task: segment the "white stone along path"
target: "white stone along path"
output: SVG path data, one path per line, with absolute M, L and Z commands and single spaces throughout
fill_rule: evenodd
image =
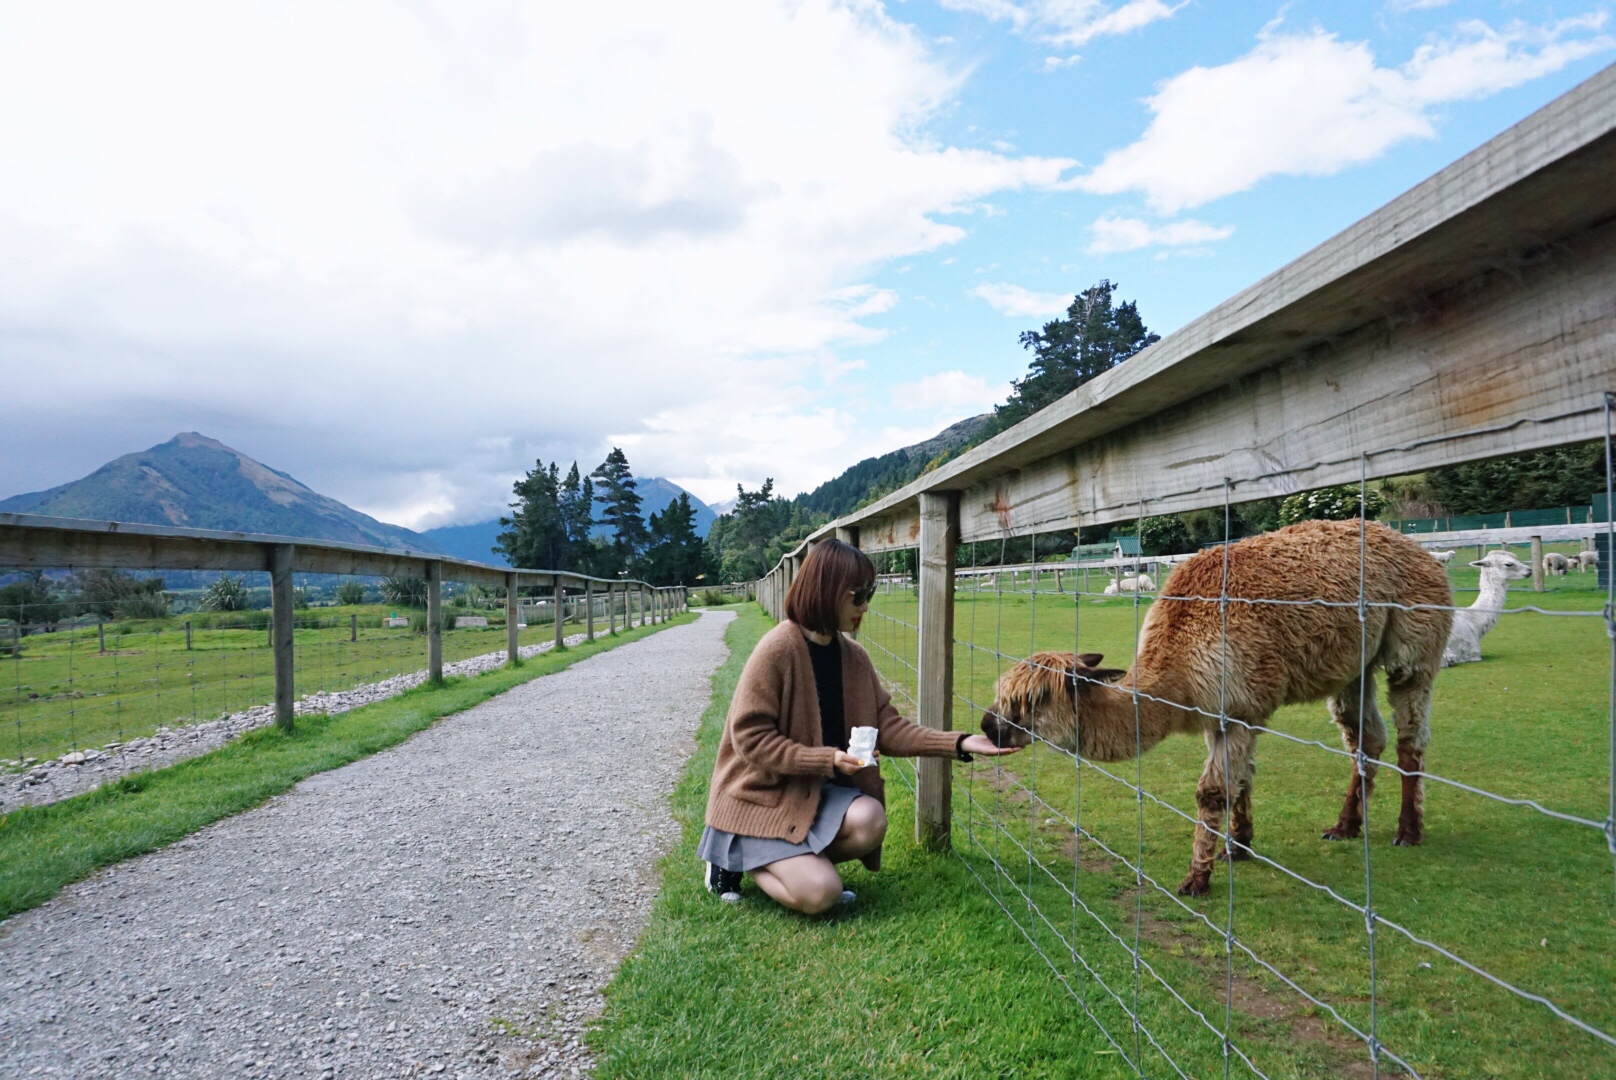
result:
M 666 798 L 691 749 L 732 612 L 709 612 L 693 624 L 676 626 L 522 685 L 370 758 L 312 777 L 261 807 L 222 821 L 167 849 L 107 869 L 36 909 L 0 922 L 0 1077 L 568 1077 L 588 1073 L 589 1057 L 576 1038 L 599 1007 L 599 991 L 638 936 L 657 886 L 655 862 L 676 837 Z

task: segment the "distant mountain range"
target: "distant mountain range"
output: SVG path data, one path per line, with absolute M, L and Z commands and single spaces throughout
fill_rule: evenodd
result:
M 422 534 L 440 547 L 447 554 L 470 560 L 503 564 L 504 557 L 492 551 L 503 528 L 496 519 L 468 525 L 448 526 L 425 530 Z M 642 498 L 641 513 L 648 520 L 652 513 L 659 514 L 685 490 L 662 477 L 636 478 L 636 489 Z M 705 538 L 717 516 L 711 508 L 694 495 L 690 495 L 697 533 Z M 613 530 L 607 525 L 598 525 L 592 530 L 593 535 L 605 538 L 613 535 Z M 597 520 L 604 510 L 604 504 L 597 499 L 594 510 Z
M 440 553 L 438 544 L 417 532 L 379 521 L 315 491 L 291 477 L 209 437 L 191 431 L 150 449 L 121 456 L 81 479 L 43 491 L 27 493 L 0 500 L 0 512 L 8 512 L 303 537 L 373 546 Z

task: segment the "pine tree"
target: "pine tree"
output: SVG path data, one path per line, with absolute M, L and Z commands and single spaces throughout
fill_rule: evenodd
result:
M 510 504 L 514 512 L 511 517 L 502 517 L 499 523 L 507 528 L 497 537 L 497 548 L 513 566 L 563 570 L 568 544 L 567 524 L 562 512 L 558 464 L 546 465 L 539 458 L 534 468 L 512 486 L 516 500 Z
M 635 490 L 637 485 L 622 449 L 614 447 L 606 459 L 591 475 L 600 482 L 604 507 L 600 520 L 615 531 L 612 548 L 619 569 L 632 569 L 649 540 L 646 524 L 641 515 L 641 498 Z
M 695 512 L 688 494 L 682 493 L 659 514 L 652 513 L 649 523 L 649 543 L 643 560 L 645 576 L 655 585 L 696 585 L 699 579 L 709 572 L 707 547 L 695 529 Z
M 1134 301 L 1113 305 L 1114 283 L 1106 279 L 1076 295 L 1064 319 L 1051 320 L 1039 331 L 1024 331 L 1020 336 L 1021 345 L 1035 354 L 1026 377 L 1015 381 L 1008 402 L 995 408 L 995 429 L 1001 431 L 1027 418 L 1160 338 L 1145 328 Z

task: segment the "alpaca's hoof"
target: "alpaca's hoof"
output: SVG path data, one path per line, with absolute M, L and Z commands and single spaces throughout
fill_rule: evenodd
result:
M 1192 872 L 1180 884 L 1177 890 L 1179 896 L 1204 896 L 1210 892 L 1210 874 L 1199 874 Z
M 1360 834 L 1359 829 L 1346 827 L 1339 824 L 1326 830 L 1322 834 L 1322 839 L 1329 841 L 1345 840 L 1358 838 Z
M 1416 833 L 1399 831 L 1393 841 L 1393 846 L 1405 847 L 1418 846 L 1422 841 L 1422 834 Z

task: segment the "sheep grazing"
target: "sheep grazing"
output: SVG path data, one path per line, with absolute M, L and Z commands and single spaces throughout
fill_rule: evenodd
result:
M 1598 563 L 1598 553 L 1594 550 L 1585 550 L 1577 553 L 1576 558 L 1579 570 L 1579 572 L 1585 573 L 1591 568 L 1596 568 Z
M 1130 593 L 1152 591 L 1156 590 L 1156 584 L 1148 574 L 1140 574 L 1135 577 L 1125 577 L 1108 583 L 1102 595 L 1117 595 L 1121 593 Z
M 1399 769 L 1403 772 L 1401 811 L 1394 844 L 1411 846 L 1422 841 L 1423 772 L 1432 688 L 1451 623 L 1451 591 L 1445 572 L 1413 540 L 1376 523 L 1310 521 L 1201 553 L 1176 567 L 1143 622 L 1134 668 L 1126 672 L 1101 670 L 1101 656 L 1044 653 L 1015 665 L 998 680 L 993 707 L 981 720 L 984 733 L 1003 745 L 1028 745 L 1036 735 L 1099 762 L 1132 759 L 1174 733 L 1203 735 L 1209 750 L 1195 795 L 1199 811 L 1190 870 L 1178 890 L 1184 896 L 1208 893 L 1223 813 L 1229 812 L 1233 843 L 1223 858 L 1250 858 L 1253 829 L 1250 802 L 1257 731 L 1283 705 L 1325 699 L 1350 753 L 1365 752 L 1362 780 L 1355 765 L 1339 821 L 1323 834 L 1329 840 L 1358 836 L 1387 734 L 1376 704 L 1374 669 L 1385 670 L 1395 717 Z M 1324 604 L 1219 604 L 1227 550 L 1227 596 L 1244 600 L 1328 601 Z M 1364 536 L 1365 595 L 1372 605 L 1359 622 L 1360 527 Z M 1219 729 L 1220 708 L 1234 721 Z
M 1428 553 L 1440 564 L 1447 565 L 1457 553 L 1455 549 L 1445 551 L 1432 551 Z
M 1570 560 L 1564 555 L 1557 553 L 1548 553 L 1543 556 L 1544 569 L 1547 573 L 1557 577 L 1563 576 L 1568 572 L 1570 565 Z
M 1507 596 L 1507 581 L 1528 577 L 1532 573 L 1529 566 L 1502 550 L 1488 552 L 1484 558 L 1469 564 L 1481 569 L 1480 594 L 1472 605 L 1455 613 L 1450 634 L 1442 658 L 1442 667 L 1481 661 L 1480 641 L 1498 622 Z

